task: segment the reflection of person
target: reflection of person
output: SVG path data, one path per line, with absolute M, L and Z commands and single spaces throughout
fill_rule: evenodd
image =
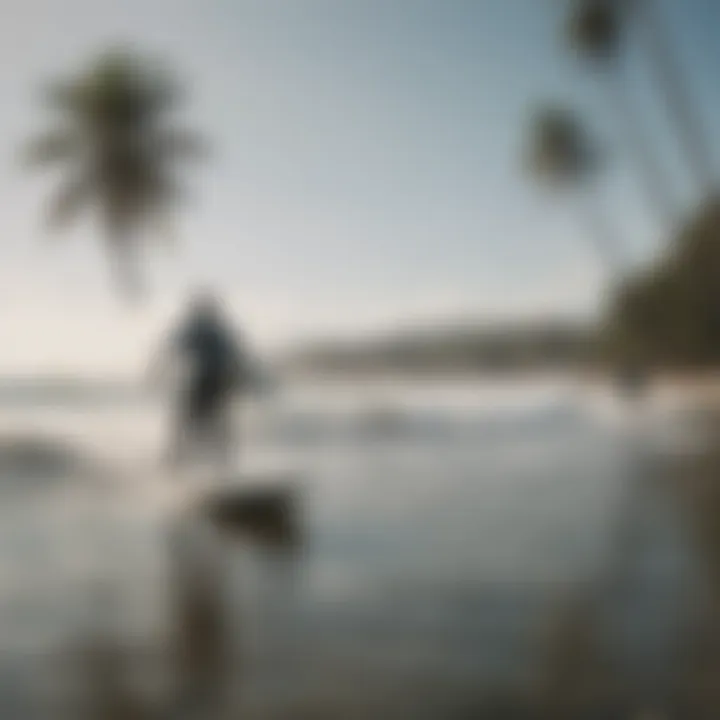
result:
M 170 461 L 177 465 L 198 442 L 210 445 L 215 454 L 227 460 L 232 444 L 231 406 L 233 397 L 246 388 L 250 380 L 249 360 L 243 347 L 224 315 L 218 302 L 211 295 L 201 294 L 193 300 L 187 316 L 170 339 L 169 354 L 183 363 L 185 369 L 177 399 L 175 435 L 170 452 Z
M 193 706 L 196 711 L 222 708 L 229 690 L 232 649 L 225 607 L 226 594 L 223 548 L 220 536 L 214 527 L 191 515 L 175 517 L 170 529 L 172 600 L 171 622 L 174 629 L 172 637 L 173 656 L 177 664 L 179 701 L 184 711 Z

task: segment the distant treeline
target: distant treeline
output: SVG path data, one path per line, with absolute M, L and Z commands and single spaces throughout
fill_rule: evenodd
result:
M 557 369 L 591 362 L 597 355 L 594 329 L 580 323 L 552 322 L 486 326 L 468 325 L 402 332 L 360 341 L 348 342 L 330 341 L 313 345 L 293 354 L 287 364 L 290 369 L 303 372 L 332 373 L 362 373 L 385 372 L 417 373 L 438 372 L 470 373 L 475 372 L 496 372 L 543 369 Z

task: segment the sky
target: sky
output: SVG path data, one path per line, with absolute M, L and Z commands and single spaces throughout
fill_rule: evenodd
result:
M 607 158 L 595 194 L 631 265 L 649 260 L 668 239 L 649 206 L 606 94 L 605 80 L 578 64 L 562 44 L 563 0 L 22 0 L 0 0 L 0 239 L 0 372 L 135 372 L 194 287 L 212 287 L 223 295 L 237 322 L 260 349 L 275 350 L 307 338 L 358 334 L 411 324 L 521 316 L 593 315 L 606 297 L 608 276 L 589 244 L 586 220 L 571 197 L 550 195 L 529 182 L 521 157 L 532 109 L 549 101 L 569 105 L 587 122 Z M 160 243 L 146 265 L 150 296 L 140 308 L 126 305 L 114 290 L 100 237 L 89 220 L 61 236 L 48 235 L 42 222 L 44 202 L 57 178 L 29 175 L 16 157 L 25 138 L 53 121 L 39 99 L 44 81 L 73 73 L 102 49 L 120 41 L 169 62 L 191 91 L 180 120 L 205 134 L 213 147 L 208 162 L 188 174 L 193 196 L 176 221 L 181 242 L 171 248 Z M 659 1 L 715 161 L 720 150 L 711 130 L 720 116 L 720 47 L 713 36 L 720 24 L 720 4 L 714 0 Z M 698 201 L 639 36 L 630 38 L 625 77 L 636 109 L 686 212 Z

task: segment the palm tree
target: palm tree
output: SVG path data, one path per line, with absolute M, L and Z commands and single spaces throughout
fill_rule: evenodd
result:
M 570 47 L 584 60 L 603 72 L 610 103 L 614 108 L 625 134 L 625 144 L 634 157 L 640 175 L 645 186 L 652 206 L 662 220 L 672 222 L 675 217 L 676 203 L 665 176 L 649 143 L 647 133 L 637 119 L 620 66 L 623 50 L 623 35 L 626 28 L 624 13 L 625 5 L 619 0 L 581 0 L 573 4 L 567 28 L 567 36 Z
M 645 30 L 653 67 L 668 109 L 675 125 L 697 183 L 706 196 L 712 196 L 716 189 L 715 173 L 708 146 L 702 130 L 700 119 L 692 106 L 677 58 L 672 47 L 672 42 L 658 7 L 657 0 L 625 0 L 626 4 L 636 12 L 638 22 Z
M 31 165 L 60 166 L 65 174 L 64 181 L 49 205 L 48 221 L 54 229 L 63 229 L 85 209 L 95 208 L 105 232 L 109 256 L 122 291 L 136 294 L 140 287 L 137 258 L 139 241 L 145 232 L 167 227 L 172 209 L 181 196 L 176 174 L 178 161 L 195 158 L 204 150 L 199 136 L 171 124 L 170 116 L 183 98 L 177 83 L 157 65 L 127 51 L 115 49 L 101 56 L 77 75 L 51 84 L 45 98 L 56 117 L 56 123 L 50 130 L 34 138 L 26 149 L 26 159 Z
M 530 139 L 526 160 L 529 170 L 536 179 L 554 189 L 577 194 L 595 250 L 606 267 L 614 274 L 620 269 L 618 240 L 597 207 L 593 184 L 599 166 L 599 154 L 579 121 L 570 111 L 557 107 L 548 107 L 539 111 L 533 119 L 530 131 Z

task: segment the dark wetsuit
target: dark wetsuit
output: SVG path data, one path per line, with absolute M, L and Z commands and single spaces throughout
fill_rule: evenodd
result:
M 209 420 L 222 410 L 234 391 L 242 382 L 243 355 L 229 330 L 219 321 L 212 318 L 197 318 L 182 329 L 176 340 L 179 352 L 190 361 L 190 374 L 183 394 L 181 411 L 186 420 L 193 422 Z

